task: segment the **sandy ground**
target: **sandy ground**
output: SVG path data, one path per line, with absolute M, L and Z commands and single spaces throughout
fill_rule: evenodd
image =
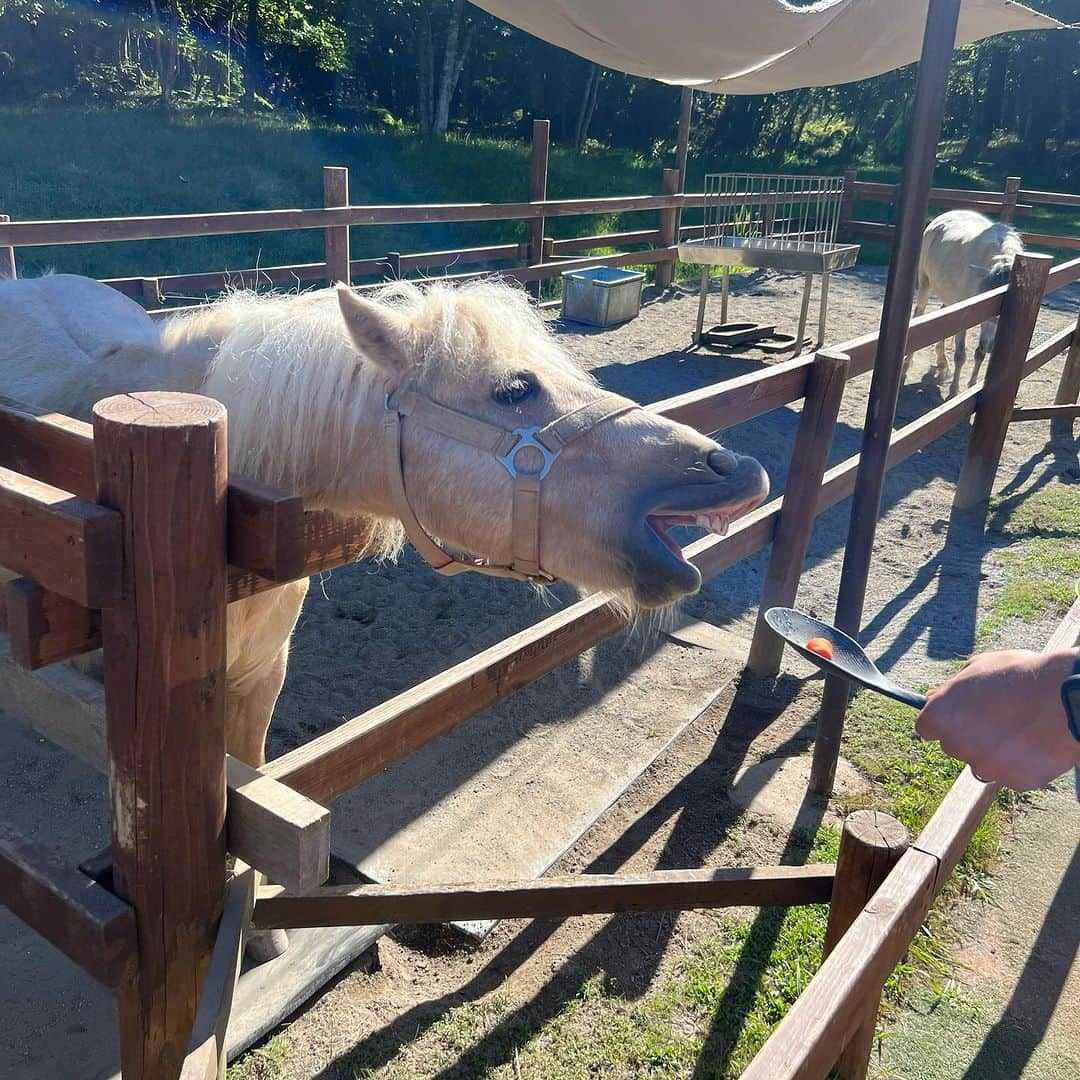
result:
M 564 737 L 560 790 L 588 789 L 597 778 L 575 775 L 571 753 L 579 745 L 583 761 L 622 753 L 613 733 L 620 722 L 634 752 L 656 737 L 654 761 L 585 835 L 567 832 L 557 869 L 567 872 L 791 861 L 804 855 L 790 829 L 797 809 L 806 827 L 837 811 L 860 785 L 848 768 L 833 808 L 802 805 L 805 782 L 805 752 L 812 738 L 817 686 L 797 664 L 776 685 L 728 684 L 732 659 L 748 642 L 767 560 L 764 552 L 725 572 L 684 605 L 684 613 L 727 632 L 717 650 L 681 647 L 646 625 L 598 648 L 499 705 L 369 787 L 383 814 L 377 824 L 363 814 L 363 803 L 335 804 L 335 825 L 377 855 L 391 819 L 405 828 L 463 795 L 484 812 L 487 835 L 501 826 L 543 833 L 566 807 L 531 801 L 523 823 L 517 793 L 527 783 L 513 757 L 523 744 Z M 349 1080 L 364 1069 L 397 1075 L 431 1075 L 397 1059 L 419 1026 L 460 1003 L 499 991 L 513 1006 L 487 1037 L 439 1075 L 473 1077 L 501 1063 L 507 1031 L 520 1043 L 600 971 L 633 997 L 653 986 L 694 938 L 716 926 L 709 913 L 502 924 L 478 947 L 453 930 L 398 931 L 380 945 L 382 971 L 352 968 L 292 1020 L 276 1076 Z M 577 596 L 562 585 L 541 598 L 520 584 L 477 578 L 439 579 L 409 552 L 397 566 L 356 565 L 329 574 L 312 589 L 297 631 L 288 678 L 270 734 L 270 756 L 282 753 L 549 614 Z M 959 428 L 888 474 L 863 638 L 885 667 L 912 681 L 933 682 L 973 646 L 975 627 L 1004 580 L 994 556 L 995 534 L 947 533 L 950 503 L 967 436 Z M 637 320 L 607 332 L 553 323 L 565 346 L 607 386 L 646 403 L 756 370 L 766 361 L 757 351 L 735 356 L 687 351 L 696 307 L 696 286 L 650 300 Z M 1080 478 L 1076 442 L 1049 446 L 1046 422 L 1011 428 L 999 476 L 999 490 L 1022 494 L 1056 477 Z M 100 785 L 50 766 L 12 780 L 11 800 L 42 803 L 35 816 L 45 834 L 76 803 L 82 816 L 102 816 Z M 816 524 L 799 602 L 825 618 L 833 612 L 848 517 L 846 502 L 822 515 Z M 877 328 L 886 272 L 871 266 L 834 276 L 828 340 L 836 343 Z M 726 444 L 759 457 L 782 492 L 799 413 L 788 407 L 724 433 Z M 793 326 L 802 277 L 755 274 L 735 279 L 731 315 Z M 846 393 L 831 460 L 857 453 L 870 377 L 862 377 Z M 934 364 L 929 350 L 916 357 L 898 411 L 902 423 L 941 403 L 941 389 L 923 377 Z M 1076 317 L 1080 288 L 1051 297 L 1037 333 L 1052 333 Z M 1051 402 L 1060 360 L 1024 382 L 1023 404 Z M 31 1023 L 10 1035 L 28 1059 L 49 1026 Z M 1016 644 L 1041 645 L 1050 627 L 1032 626 Z M 775 917 L 747 912 L 761 935 L 775 932 Z M 20 939 L 0 935 L 16 970 Z M 257 1056 L 250 1056 L 241 1075 L 261 1076 Z M 649 717 L 675 715 L 671 732 Z M 728 686 L 704 712 L 709 689 Z M 53 800 L 50 778 L 67 788 Z M 666 745 L 691 716 L 697 719 Z
M 336 1080 L 366 1069 L 421 1076 L 395 1057 L 419 1025 L 459 1004 L 498 990 L 520 1007 L 443 1076 L 471 1077 L 500 1062 L 500 1037 L 510 1030 L 523 1039 L 600 970 L 632 996 L 645 991 L 692 939 L 712 925 L 708 914 L 502 924 L 482 945 L 474 948 L 450 931 L 400 930 L 381 944 L 382 973 L 346 974 L 290 1024 L 280 1075 Z M 788 830 L 805 788 L 805 767 L 791 767 L 746 817 L 735 780 L 748 765 L 775 775 L 782 759 L 809 746 L 816 694 L 792 675 L 772 687 L 734 686 L 700 717 L 556 865 L 565 872 L 775 860 L 800 855 Z M 543 616 L 574 595 L 562 587 L 541 602 L 514 584 L 479 580 L 438 581 L 410 554 L 396 569 L 359 566 L 336 572 L 312 591 L 298 631 L 290 673 L 271 732 L 271 754 L 278 754 Z M 913 681 L 932 682 L 972 649 L 976 625 L 1004 579 L 994 557 L 994 532 L 947 535 L 950 505 L 967 435 L 958 428 L 889 474 L 866 608 L 866 643 L 885 668 Z M 607 332 L 553 323 L 565 346 L 607 386 L 646 403 L 735 376 L 769 363 L 756 351 L 737 356 L 687 351 L 697 298 L 691 284 L 648 303 L 637 320 Z M 1012 427 L 999 474 L 999 491 L 1021 494 L 1057 477 L 1077 479 L 1077 443 L 1049 446 L 1046 423 Z M 719 576 L 683 606 L 687 614 L 749 639 L 765 566 L 764 553 Z M 848 515 L 846 502 L 821 516 L 815 528 L 799 602 L 827 618 L 833 611 Z M 834 276 L 828 339 L 837 343 L 877 327 L 885 270 L 870 266 Z M 782 488 L 799 415 L 789 407 L 726 432 L 724 443 L 762 459 L 778 492 Z M 755 274 L 735 280 L 731 315 L 790 325 L 796 317 L 801 277 Z M 476 725 L 516 725 L 541 703 L 549 718 L 582 714 L 580 684 L 549 678 L 485 714 Z M 899 405 L 898 423 L 912 419 L 941 402 L 941 389 L 930 380 L 931 352 L 917 354 Z M 831 460 L 841 460 L 858 450 L 869 376 L 853 381 L 845 397 Z M 601 650 L 584 661 L 610 686 L 640 670 L 651 639 L 639 629 L 636 647 Z M 1075 319 L 1080 290 L 1073 288 L 1050 297 L 1035 340 Z M 1052 401 L 1060 360 L 1025 382 L 1020 398 L 1025 405 Z M 1032 625 L 1015 644 L 1040 645 L 1050 628 Z M 824 809 L 806 806 L 803 823 L 814 824 Z M 840 804 L 858 781 L 846 773 Z M 611 717 L 596 709 L 597 732 Z M 648 678 L 667 678 L 663 665 Z

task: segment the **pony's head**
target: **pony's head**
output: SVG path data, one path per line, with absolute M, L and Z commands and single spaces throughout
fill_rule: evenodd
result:
M 982 273 L 982 279 L 977 291 L 982 294 L 1008 285 L 1011 275 L 1014 255 L 1011 259 L 1003 256 L 988 267 L 972 267 Z M 998 319 L 994 317 L 981 323 L 979 338 L 975 354 L 976 364 L 981 363 L 984 357 L 992 351 L 995 342 Z
M 391 410 L 399 400 L 418 402 L 413 412 L 404 407 L 399 429 L 401 473 L 410 509 L 424 530 L 461 554 L 507 565 L 515 560 L 515 473 L 544 474 L 539 491 L 539 562 L 546 573 L 588 587 L 624 592 L 639 607 L 660 607 L 698 589 L 701 573 L 684 558 L 668 531 L 675 525 L 698 525 L 716 533 L 765 498 L 768 480 L 756 459 L 735 454 L 692 429 L 659 416 L 604 391 L 572 362 L 519 291 L 486 281 L 456 289 L 435 283 L 422 289 L 407 282 L 389 286 L 375 302 L 342 287 L 337 294 L 348 333 L 361 357 L 360 371 L 381 381 Z M 540 429 L 570 414 L 589 420 L 559 427 L 572 435 L 547 453 L 512 432 Z M 501 450 L 482 445 L 485 431 L 508 433 Z M 466 418 L 461 430 L 453 416 Z

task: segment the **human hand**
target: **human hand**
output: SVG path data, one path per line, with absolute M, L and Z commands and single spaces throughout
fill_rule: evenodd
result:
M 1071 735 L 1061 698 L 1061 685 L 1072 673 L 1077 656 L 1076 649 L 1044 654 L 1021 650 L 993 652 L 974 657 L 954 676 L 927 694 L 928 702 L 916 721 L 916 730 L 923 739 L 938 740 L 946 753 L 967 762 L 981 780 L 997 782 L 1019 791 L 1041 787 L 1080 763 L 1080 743 Z

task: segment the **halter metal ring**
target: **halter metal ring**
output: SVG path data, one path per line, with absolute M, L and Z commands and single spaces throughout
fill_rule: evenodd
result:
M 540 430 L 539 426 L 514 428 L 510 434 L 516 436 L 517 441 L 505 455 L 496 455 L 497 459 L 507 470 L 513 479 L 518 477 L 519 471 L 514 463 L 517 454 L 523 449 L 531 447 L 539 451 L 543 459 L 543 464 L 538 474 L 538 478 L 542 480 L 549 472 L 560 451 L 552 451 L 536 439 L 536 434 Z

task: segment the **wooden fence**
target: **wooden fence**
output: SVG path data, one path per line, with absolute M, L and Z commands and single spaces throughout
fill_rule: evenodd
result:
M 98 729 L 73 731 L 61 709 L 43 732 L 108 770 L 112 824 L 110 867 L 87 876 L 6 829 L 0 837 L 0 900 L 118 995 L 123 1068 L 127 1077 L 218 1076 L 223 1066 L 224 1029 L 248 914 L 258 926 L 334 925 L 813 902 L 845 897 L 834 919 L 835 956 L 848 954 L 850 933 L 870 948 L 861 995 L 891 963 L 899 931 L 859 938 L 862 900 L 874 893 L 883 859 L 861 857 L 858 823 L 851 824 L 838 867 L 750 867 L 429 887 L 327 888 L 329 801 L 624 627 L 624 620 L 601 595 L 581 601 L 255 771 L 225 756 L 223 728 L 225 613 L 228 602 L 356 559 L 368 540 L 364 525 L 305 511 L 297 496 L 225 474 L 226 417 L 218 403 L 191 395 L 155 394 L 105 400 L 91 425 L 0 402 L 0 564 L 22 576 L 6 587 L 7 627 L 14 655 L 31 668 L 104 646 L 109 721 Z M 696 540 L 685 552 L 707 579 L 771 543 L 765 593 L 767 603 L 794 604 L 813 518 L 852 492 L 859 457 L 825 468 L 843 386 L 873 368 L 877 335 L 867 336 L 650 406 L 664 415 L 711 433 L 805 399 L 786 493 L 737 521 L 727 535 Z M 1068 350 L 1053 420 L 1063 422 L 1079 414 L 1080 334 L 1072 327 L 1030 348 L 1041 298 L 1080 278 L 1080 258 L 1052 267 L 1046 256 L 1021 256 L 1010 285 L 911 321 L 907 348 L 920 349 L 1000 314 L 1000 326 L 985 380 L 894 432 L 887 462 L 892 468 L 955 426 L 976 418 L 957 499 L 974 503 L 986 496 L 1008 427 L 1013 418 L 1021 379 Z M 609 200 L 565 200 L 478 207 L 333 207 L 259 214 L 262 228 L 319 227 L 328 231 L 327 266 L 349 262 L 347 226 L 365 221 L 525 218 L 596 212 L 596 206 L 676 211 L 685 197 L 668 194 Z M 248 230 L 256 224 L 251 214 L 81 222 L 0 224 L 0 246 Z M 946 855 L 984 805 L 960 785 L 918 844 L 951 870 Z M 750 655 L 756 670 L 776 670 L 781 645 L 759 622 Z M 843 1030 L 864 1030 L 872 1001 L 848 998 Z M 225 893 L 225 839 L 241 870 Z M 345 176 L 328 179 L 328 199 L 348 202 Z M 257 894 L 249 866 L 282 884 Z M 204 732 L 200 741 L 166 739 L 179 726 Z M 824 1050 L 798 1075 L 824 1076 Z M 918 860 L 904 855 L 894 875 Z M 670 241 L 673 215 L 661 225 Z
M 1007 223 L 1014 223 L 1016 216 L 1030 214 L 1036 205 L 1080 208 L 1080 195 L 1058 192 L 1048 192 L 1021 188 L 1021 177 L 1008 177 L 1003 192 L 989 192 L 964 189 L 932 188 L 930 192 L 930 206 L 941 210 L 961 208 L 975 210 Z M 841 217 L 841 234 L 850 239 L 891 241 L 894 229 L 891 223 L 857 218 L 855 214 L 857 202 L 896 204 L 898 185 L 861 181 L 854 170 L 845 173 L 845 197 Z M 1050 234 L 1021 230 L 1020 234 L 1025 244 L 1059 250 L 1080 250 L 1080 237 L 1072 235 Z

